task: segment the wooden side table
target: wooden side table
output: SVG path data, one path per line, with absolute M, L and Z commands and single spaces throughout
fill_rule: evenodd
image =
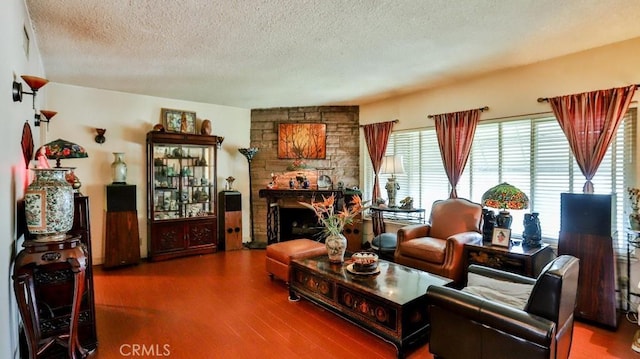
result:
M 486 266 L 531 277 L 537 277 L 546 264 L 550 262 L 555 256 L 554 252 L 548 244 L 544 244 L 540 247 L 534 248 L 523 247 L 522 245 L 517 246 L 511 245 L 508 247 L 495 246 L 490 244 L 475 245 L 471 244 L 465 244 L 464 249 L 464 257 L 466 261 L 465 268 L 472 264 L 477 264 Z
M 78 336 L 78 325 L 82 295 L 85 284 L 85 272 L 87 268 L 87 258 L 86 251 L 78 236 L 68 236 L 61 241 L 39 242 L 28 240 L 23 244 L 24 248 L 16 258 L 13 276 L 15 293 L 19 308 L 25 327 L 25 332 L 29 353 L 31 359 L 39 358 L 46 354 L 47 349 L 57 344 L 67 347 L 68 358 L 85 358 L 90 353 L 81 346 Z M 67 272 L 71 277 L 73 282 L 71 311 L 68 315 L 69 319 L 68 330 L 51 333 L 42 327 L 39 304 L 39 293 L 56 286 L 59 291 L 62 287 L 57 282 L 66 280 Z
M 369 209 L 371 215 L 374 235 L 375 236 L 385 232 L 386 228 L 384 221 L 385 219 L 396 220 L 411 223 L 425 223 L 425 209 L 418 208 L 406 209 L 395 207 L 394 208 L 388 207 L 371 206 Z

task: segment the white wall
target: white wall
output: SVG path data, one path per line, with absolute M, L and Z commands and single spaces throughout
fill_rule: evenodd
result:
M 399 119 L 399 123 L 394 126 L 395 130 L 429 127 L 433 126 L 433 121 L 427 118 L 428 115 L 452 112 L 488 106 L 490 110 L 481 114 L 481 120 L 552 111 L 548 103 L 537 103 L 537 97 L 550 97 L 595 90 L 626 86 L 640 83 L 640 38 L 631 40 L 526 66 L 500 71 L 458 83 L 387 100 L 360 106 L 360 123 L 364 124 Z M 635 100 L 640 99 L 640 90 L 635 95 Z
M 0 191 L 3 199 L 0 203 L 0 289 L 0 352 L 0 358 L 13 358 L 17 356 L 17 335 L 19 314 L 16 306 L 11 277 L 14 257 L 23 238 L 18 238 L 16 227 L 16 200 L 22 198 L 30 177 L 23 160 L 20 142 L 24 122 L 33 120 L 32 100 L 31 96 L 25 96 L 23 102 L 13 102 L 10 89 L 14 77 L 25 74 L 39 76 L 44 76 L 40 56 L 35 42 L 28 16 L 22 0 L 6 0 L 0 6 L 0 41 L 2 48 L 0 55 L 0 88 L 4 89 L 0 98 L 0 118 L 2 122 L 0 135 Z M 25 23 L 31 40 L 28 57 L 23 48 L 23 27 Z M 38 143 L 37 131 L 33 131 L 37 147 Z M 23 83 L 24 88 L 28 91 L 28 87 Z
M 49 125 L 42 124 L 42 144 L 60 138 L 85 146 L 89 158 L 61 160 L 61 166 L 76 167 L 75 173 L 82 182 L 81 193 L 90 197 L 90 213 L 93 256 L 94 264 L 103 263 L 104 247 L 105 186 L 112 182 L 110 166 L 114 159 L 113 152 L 124 152 L 127 166 L 127 183 L 137 185 L 137 204 L 142 256 L 146 258 L 147 248 L 146 209 L 147 188 L 146 177 L 146 134 L 160 119 L 161 108 L 183 109 L 196 112 L 198 119 L 209 119 L 212 123 L 212 133 L 225 138 L 222 147 L 218 152 L 218 190 L 224 189 L 224 179 L 231 174 L 237 179 L 235 183 L 241 192 L 248 193 L 248 173 L 246 160 L 236 149 L 249 146 L 250 122 L 250 110 L 246 109 L 139 95 L 53 83 L 46 86 L 47 99 L 46 108 L 58 112 Z M 102 145 L 95 142 L 96 128 L 106 128 L 106 140 Z M 243 233 L 250 233 L 248 210 L 243 220 Z M 248 196 L 243 196 L 246 202 L 243 208 L 248 208 Z M 248 235 L 244 240 L 249 241 Z

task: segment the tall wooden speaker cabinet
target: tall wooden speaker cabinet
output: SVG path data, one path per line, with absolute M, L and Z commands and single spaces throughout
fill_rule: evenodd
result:
M 219 193 L 219 237 L 220 245 L 223 249 L 228 251 L 242 249 L 242 216 L 241 193 L 236 191 L 223 191 Z
M 580 261 L 577 302 L 575 313 L 576 317 L 604 325 L 613 328 L 617 328 L 618 316 L 616 311 L 615 266 L 611 233 L 612 213 L 612 195 L 561 193 L 561 224 L 558 248 L 558 255 L 566 254 L 577 257 Z
M 362 214 L 358 214 L 354 219 L 352 223 L 345 226 L 343 230 L 343 234 L 347 240 L 347 250 L 352 252 L 356 252 L 362 250 L 363 235 L 363 231 Z M 361 198 L 361 192 L 354 190 L 344 190 L 344 200 L 348 207 L 352 202 L 354 197 L 357 196 Z
M 138 264 L 140 260 L 139 230 L 137 213 L 136 190 L 136 185 L 116 184 L 106 185 L 106 214 L 105 237 L 105 254 L 103 264 L 103 268 L 109 269 L 120 266 Z

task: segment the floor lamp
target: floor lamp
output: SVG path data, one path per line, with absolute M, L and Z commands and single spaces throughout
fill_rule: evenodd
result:
M 250 207 L 250 215 L 251 237 L 251 242 L 248 244 L 251 249 L 255 244 L 253 217 L 253 201 L 252 199 L 253 195 L 251 179 L 251 164 L 253 157 L 258 153 L 258 148 L 252 147 L 250 148 L 239 148 L 238 151 L 247 158 L 249 167 L 249 185 L 250 191 L 249 195 Z

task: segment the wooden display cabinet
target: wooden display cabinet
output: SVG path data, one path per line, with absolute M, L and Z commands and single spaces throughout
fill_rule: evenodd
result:
M 148 189 L 147 202 L 148 259 L 155 261 L 196 254 L 212 253 L 218 250 L 217 225 L 217 191 L 216 186 L 217 136 L 162 132 L 152 131 L 147 134 L 147 185 Z

